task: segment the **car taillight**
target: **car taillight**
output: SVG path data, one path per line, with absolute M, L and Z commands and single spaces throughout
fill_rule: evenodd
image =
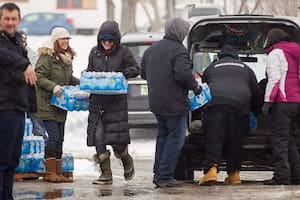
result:
M 69 18 L 67 18 L 67 23 L 71 25 L 73 25 L 73 19 Z

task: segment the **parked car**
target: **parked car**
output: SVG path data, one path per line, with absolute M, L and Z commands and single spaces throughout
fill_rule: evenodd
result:
M 150 112 L 148 100 L 148 93 L 147 82 L 139 77 L 128 80 L 128 104 L 129 124 L 130 128 L 138 128 L 155 127 L 157 123 L 155 116 Z M 127 33 L 122 36 L 121 43 L 129 47 L 133 54 L 140 67 L 142 57 L 145 50 L 151 45 L 155 42 L 161 40 L 164 34 L 162 33 Z
M 294 42 L 300 43 L 300 27 L 296 22 L 297 18 L 278 16 L 244 15 L 235 15 L 233 16 L 209 16 L 191 19 L 193 25 L 187 37 L 187 46 L 193 63 L 194 71 L 201 74 L 204 70 L 212 61 L 216 59 L 221 47 L 225 44 L 230 44 L 237 48 L 239 53 L 240 59 L 252 68 L 256 75 L 259 82 L 262 86 L 265 79 L 266 60 L 267 56 L 264 52 L 264 46 L 266 43 L 266 36 L 269 30 L 276 28 L 280 28 L 289 33 Z M 175 173 L 175 178 L 183 180 L 194 180 L 194 170 L 203 170 L 205 163 L 205 136 L 202 129 L 202 113 L 203 107 L 189 113 L 188 126 L 189 133 L 187 136 L 177 166 Z M 270 141 L 271 131 L 270 116 L 261 114 L 257 118 L 257 126 L 251 129 L 245 138 L 243 146 L 243 153 L 242 170 L 273 170 L 273 165 Z M 297 126 L 297 134 L 296 142 L 300 151 L 300 130 Z M 224 171 L 225 161 L 220 165 L 220 169 Z
M 67 29 L 70 34 L 74 34 L 75 30 L 72 19 L 67 17 L 64 13 L 41 12 L 35 12 L 37 13 L 32 13 L 28 14 L 23 17 L 19 26 L 19 29 L 24 31 L 25 32 L 29 35 L 50 35 L 53 28 L 60 26 L 61 26 Z

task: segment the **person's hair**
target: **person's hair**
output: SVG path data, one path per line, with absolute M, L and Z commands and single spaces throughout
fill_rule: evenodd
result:
M 291 39 L 290 35 L 281 29 L 279 28 L 275 28 L 271 30 L 270 30 L 267 35 L 267 40 L 266 47 L 264 48 L 268 48 L 277 43 L 282 41 L 286 41 L 290 42 L 291 40 Z
M 68 53 L 70 54 L 72 59 L 73 59 L 76 54 L 74 50 L 69 46 L 67 46 L 69 47 L 65 50 L 61 48 L 60 47 L 57 40 L 55 41 L 53 47 L 54 45 L 54 52 L 57 56 L 58 55 L 61 53 Z
M 3 14 L 3 10 L 7 10 L 11 12 L 15 10 L 17 10 L 19 14 L 18 15 L 20 20 L 21 18 L 21 12 L 19 7 L 14 3 L 4 3 L 0 8 L 0 18 L 1 18 Z

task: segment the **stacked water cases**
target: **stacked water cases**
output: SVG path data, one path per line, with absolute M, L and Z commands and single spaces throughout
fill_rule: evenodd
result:
M 45 142 L 43 136 L 33 136 L 32 131 L 33 126 L 30 118 L 25 118 L 25 127 L 23 140 L 22 145 L 21 156 L 18 167 L 15 169 L 16 173 L 15 180 L 18 181 L 28 178 L 33 179 L 31 178 L 36 178 L 43 177 L 45 172 L 44 157 Z M 62 155 L 62 172 L 69 177 L 73 175 L 74 165 L 74 159 L 71 153 L 66 153 Z

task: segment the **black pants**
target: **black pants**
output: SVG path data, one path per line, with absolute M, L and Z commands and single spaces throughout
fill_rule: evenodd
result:
M 271 142 L 275 167 L 274 172 L 273 179 L 280 183 L 287 184 L 294 182 L 300 184 L 300 159 L 298 150 L 294 140 L 297 118 L 300 112 L 300 103 L 277 103 L 273 104 L 270 112 L 272 120 L 272 127 L 273 131 L 272 133 Z
M 206 164 L 204 170 L 205 174 L 214 164 L 219 164 L 223 157 L 226 159 L 226 170 L 228 174 L 236 170 L 240 170 L 241 166 L 242 148 L 243 137 L 246 135 L 249 130 L 249 119 L 248 115 L 241 115 L 241 111 L 231 106 L 225 105 L 217 105 L 210 107 L 206 108 L 204 112 L 204 131 L 206 138 Z
M 0 111 L 0 200 L 8 200 L 13 199 L 13 188 L 15 169 L 18 166 L 21 155 L 21 150 L 25 124 L 25 116 L 24 112 L 4 111 Z

